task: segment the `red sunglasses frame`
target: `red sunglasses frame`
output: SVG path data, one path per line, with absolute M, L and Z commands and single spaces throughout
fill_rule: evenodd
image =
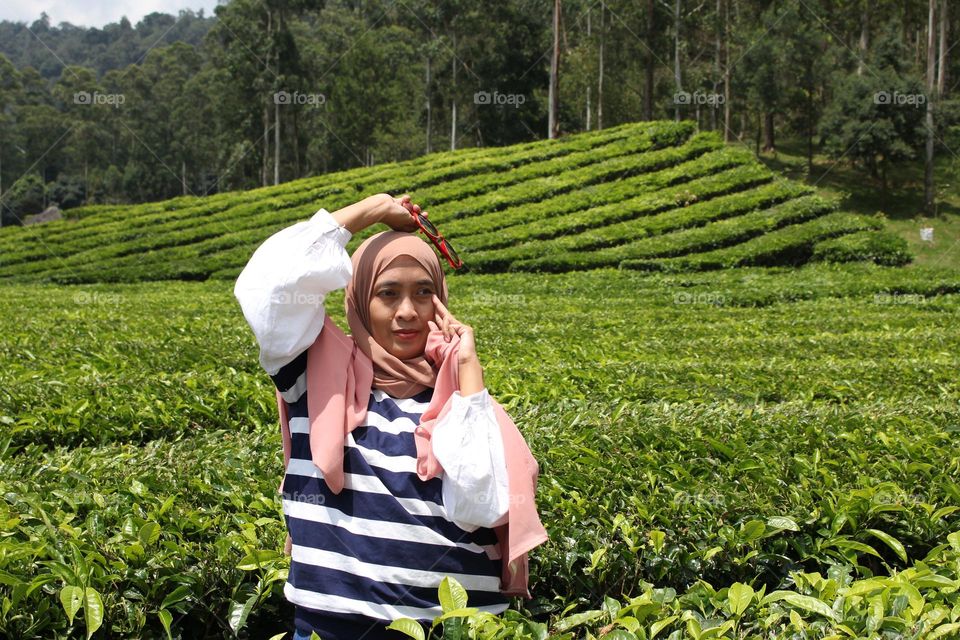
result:
M 440 252 L 447 260 L 451 267 L 455 270 L 461 268 L 464 263 L 457 253 L 457 261 L 454 261 L 450 253 L 450 249 L 454 251 L 452 246 L 439 230 L 434 234 L 427 230 L 420 218 L 424 219 L 436 229 L 435 225 L 420 214 L 411 211 L 411 214 L 417 223 L 420 230 L 427 236 Z

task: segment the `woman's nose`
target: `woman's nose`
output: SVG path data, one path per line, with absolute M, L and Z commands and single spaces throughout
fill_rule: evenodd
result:
M 411 319 L 416 317 L 416 308 L 412 300 L 408 297 L 404 297 L 401 301 L 396 314 L 399 317 L 406 319 Z

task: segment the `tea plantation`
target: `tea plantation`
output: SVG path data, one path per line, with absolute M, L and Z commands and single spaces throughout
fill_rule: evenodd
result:
M 282 595 L 288 559 L 280 553 L 285 533 L 277 485 L 283 469 L 273 390 L 257 362 L 257 347 L 232 294 L 232 280 L 258 243 L 278 228 L 376 192 L 412 193 L 461 251 L 471 273 L 449 275 L 451 311 L 474 327 L 487 387 L 512 415 L 542 467 L 537 500 L 550 540 L 530 554 L 532 601 L 518 599 L 502 617 L 477 615 L 457 583 L 442 584 L 445 638 L 943 638 L 960 636 L 960 389 L 956 382 L 960 358 L 960 273 L 909 266 L 902 241 L 882 229 L 880 220 L 846 214 L 804 186 L 776 178 L 740 150 L 678 122 L 629 125 L 592 134 L 501 149 L 466 150 L 246 192 L 128 207 L 91 207 L 68 221 L 0 232 L 0 422 L 0 636 L 14 638 L 291 638 L 293 611 Z M 342 291 L 333 293 L 325 308 L 344 327 Z
M 893 266 L 909 261 L 905 241 L 884 230 L 879 219 L 837 211 L 837 204 L 815 194 L 812 188 L 775 176 L 742 147 L 726 147 L 715 132 L 696 133 L 693 122 L 632 123 L 596 132 L 502 148 L 473 149 L 429 155 L 412 161 L 353 170 L 246 192 L 182 198 L 133 207 L 103 206 L 74 210 L 70 219 L 31 228 L 5 229 L 0 236 L 0 280 L 38 280 L 62 283 L 117 282 L 169 279 L 235 278 L 255 247 L 275 231 L 310 216 L 321 206 L 332 211 L 376 192 L 413 193 L 466 257 L 467 270 L 475 272 L 530 271 L 564 271 L 617 265 L 640 270 L 698 270 L 732 266 L 802 264 L 812 259 L 838 261 L 868 259 Z M 368 234 L 356 234 L 354 248 Z

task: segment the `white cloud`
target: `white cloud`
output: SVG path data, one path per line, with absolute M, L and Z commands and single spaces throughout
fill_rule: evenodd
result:
M 0 5 L 0 19 L 25 22 L 29 25 L 40 17 L 41 12 L 46 12 L 53 27 L 62 22 L 68 22 L 76 26 L 99 27 L 111 22 L 118 22 L 124 15 L 134 25 L 147 14 L 157 11 L 177 16 L 180 9 L 190 9 L 196 12 L 203 7 L 205 16 L 212 16 L 214 7 L 218 4 L 218 0 L 4 0 Z

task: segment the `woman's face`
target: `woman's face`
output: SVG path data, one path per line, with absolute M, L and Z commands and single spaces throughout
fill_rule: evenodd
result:
M 427 322 L 434 319 L 434 306 L 432 296 L 438 293 L 426 270 L 411 256 L 403 255 L 392 260 L 375 281 L 369 311 L 372 336 L 387 352 L 401 360 L 423 355 L 429 330 Z

